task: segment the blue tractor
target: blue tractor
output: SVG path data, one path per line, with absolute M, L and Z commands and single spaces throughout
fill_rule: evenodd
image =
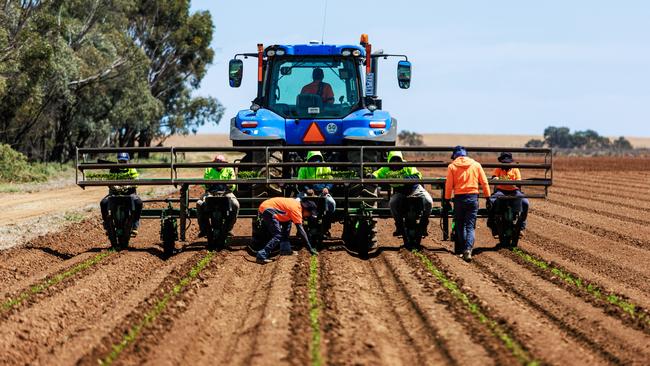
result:
M 395 146 L 397 134 L 397 121 L 387 111 L 383 111 L 381 99 L 377 96 L 378 58 L 399 57 L 397 76 L 399 88 L 409 89 L 411 76 L 411 65 L 406 56 L 373 52 L 367 35 L 363 34 L 359 45 L 331 45 L 314 42 L 298 45 L 274 45 L 264 48 L 262 44 L 258 44 L 258 53 L 237 54 L 229 63 L 229 82 L 231 87 L 240 87 L 243 74 L 243 58 L 257 57 L 257 94 L 249 109 L 240 111 L 231 120 L 230 137 L 234 146 L 310 146 L 314 145 L 337 146 Z M 280 156 L 267 157 L 260 153 L 248 152 L 241 162 L 262 163 L 266 161 L 295 161 L 304 158 L 304 150 L 295 152 L 286 151 Z M 328 161 L 359 161 L 361 157 L 343 151 L 327 157 Z M 292 172 L 287 169 L 276 169 L 270 175 L 290 177 Z

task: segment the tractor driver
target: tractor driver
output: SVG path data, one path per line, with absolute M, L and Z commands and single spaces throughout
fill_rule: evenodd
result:
M 330 104 L 334 103 L 334 94 L 331 85 L 327 83 L 323 82 L 324 76 L 324 71 L 320 68 L 315 68 L 312 74 L 313 82 L 310 83 L 304 86 L 301 91 L 301 94 L 315 94 L 321 97 L 324 104 Z
M 419 224 L 421 234 L 424 238 L 429 235 L 427 229 L 429 221 L 429 217 L 432 209 L 433 201 L 431 196 L 421 184 L 391 184 L 393 192 L 389 202 L 391 213 L 395 221 L 396 229 L 392 236 L 402 236 L 405 234 L 404 221 L 404 216 L 408 210 L 406 197 L 414 197 L 422 199 L 423 205 L 423 209 Z M 421 179 L 422 175 L 416 168 L 407 166 L 401 167 L 389 166 L 391 167 L 382 167 L 372 173 L 373 177 L 378 179 L 403 178 L 408 178 Z M 391 151 L 388 155 L 388 163 L 407 162 L 400 151 Z
M 140 223 L 140 219 L 143 203 L 139 196 L 137 195 L 135 186 L 125 185 L 121 186 L 109 186 L 109 193 L 100 202 L 100 208 L 103 220 L 104 229 L 108 231 L 108 221 L 107 223 L 109 200 L 111 196 L 130 196 L 134 204 L 133 221 L 131 235 L 133 237 L 137 236 Z M 110 173 L 117 175 L 117 179 L 132 180 L 138 179 L 139 174 L 135 168 L 122 167 L 118 168 L 110 169 Z M 130 157 L 129 153 L 123 152 L 117 153 L 117 160 L 118 164 L 128 164 Z
M 519 219 L 521 223 L 521 229 L 520 234 L 526 227 L 527 217 L 529 206 L 529 201 L 521 191 L 520 187 L 513 185 L 496 185 L 494 193 L 490 196 L 489 200 L 491 208 L 489 211 L 489 215 L 487 225 L 492 229 L 494 235 L 494 215 L 493 211 L 498 197 L 511 196 L 521 198 L 521 215 Z M 496 168 L 492 175 L 492 179 L 505 180 L 522 180 L 519 168 L 513 168 L 507 167 L 505 168 Z M 497 159 L 500 163 L 507 164 L 512 164 L 513 160 L 512 153 L 503 151 Z
M 206 197 L 210 196 L 225 197 L 229 198 L 231 208 L 234 212 L 231 218 L 226 224 L 226 229 L 229 236 L 232 236 L 232 230 L 235 224 L 239 210 L 240 205 L 234 193 L 237 187 L 235 184 L 207 184 L 204 186 L 206 190 L 202 197 L 197 202 L 197 209 L 199 228 L 200 230 L 199 237 L 204 237 L 207 231 L 209 218 L 205 209 L 205 203 Z M 204 176 L 204 180 L 236 180 L 236 173 L 232 167 L 210 167 L 205 169 Z M 222 155 L 217 155 L 212 161 L 216 163 L 228 163 L 227 159 Z

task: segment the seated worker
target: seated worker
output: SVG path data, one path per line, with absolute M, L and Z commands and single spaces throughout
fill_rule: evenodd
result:
M 324 104 L 327 103 L 331 104 L 334 103 L 334 94 L 331 85 L 327 83 L 323 82 L 324 76 L 324 71 L 320 68 L 315 68 L 312 73 L 312 77 L 314 81 L 304 86 L 301 91 L 301 94 L 315 94 L 320 96 Z
M 310 196 L 316 196 L 325 197 L 326 205 L 326 212 L 331 216 L 335 211 L 336 207 L 336 203 L 330 192 L 333 186 L 333 183 L 320 183 L 316 184 L 311 184 L 299 185 L 299 197 Z M 300 167 L 298 171 L 298 179 L 303 180 L 315 180 L 319 179 L 325 181 L 331 178 L 332 171 L 330 167 Z M 323 154 L 319 151 L 308 151 L 306 159 L 307 162 L 324 162 Z
M 520 219 L 522 232 L 526 227 L 527 217 L 529 206 L 529 201 L 521 191 L 520 187 L 513 185 L 496 185 L 494 193 L 490 196 L 489 201 L 493 209 L 498 198 L 498 197 L 509 196 L 521 197 L 521 214 Z M 519 168 L 496 168 L 492 175 L 492 179 L 505 180 L 522 180 Z M 501 163 L 505 164 L 509 164 L 513 163 L 512 153 L 508 152 L 502 152 L 497 160 Z M 492 228 L 494 219 L 493 210 L 489 210 L 488 227 Z
M 257 252 L 256 258 L 257 262 L 263 264 L 271 262 L 269 258 L 272 252 L 279 244 L 281 255 L 288 255 L 292 254 L 291 246 L 289 242 L 289 236 L 292 223 L 296 225 L 297 231 L 306 243 L 311 253 L 315 255 L 317 252 L 312 247 L 307 234 L 302 225 L 303 221 L 303 217 L 316 216 L 318 214 L 315 203 L 311 201 L 303 201 L 293 198 L 276 197 L 263 201 L 258 210 L 259 217 L 270 234 L 270 240 L 266 243 L 265 247 Z
M 136 192 L 136 186 L 125 185 L 127 186 L 109 186 L 109 193 L 100 202 L 100 208 L 104 227 L 108 232 L 108 224 L 107 220 L 108 214 L 109 200 L 111 196 L 130 196 L 135 207 L 131 235 L 133 237 L 137 236 L 140 223 L 140 218 L 143 205 L 142 201 Z M 138 179 L 139 174 L 135 168 L 122 167 L 110 169 L 110 173 L 118 175 L 117 179 L 132 180 Z M 118 164 L 128 164 L 130 157 L 129 153 L 123 152 L 117 153 L 117 160 Z
M 406 197 L 417 197 L 422 199 L 423 203 L 423 210 L 419 225 L 423 238 L 428 235 L 427 229 L 433 202 L 432 197 L 421 184 L 391 184 L 393 191 L 389 203 L 392 215 L 395 221 L 396 229 L 392 236 L 400 236 L 404 235 L 404 216 L 408 210 Z M 422 174 L 414 167 L 383 167 L 373 172 L 372 176 L 379 179 L 404 178 L 422 178 Z M 388 155 L 388 163 L 402 162 L 406 161 L 400 151 L 391 151 Z
M 200 230 L 199 237 L 205 237 L 209 223 L 209 219 L 205 207 L 205 200 L 207 196 L 224 197 L 228 197 L 230 201 L 231 206 L 234 211 L 234 215 L 230 221 L 226 223 L 226 228 L 229 235 L 232 236 L 232 230 L 237 219 L 237 215 L 239 211 L 240 205 L 234 193 L 237 186 L 234 184 L 204 184 L 206 191 L 197 202 L 197 209 L 199 228 Z M 205 169 L 204 176 L 204 180 L 236 180 L 236 173 L 232 167 L 210 167 Z M 222 155 L 217 155 L 212 161 L 216 163 L 228 163 L 227 159 Z

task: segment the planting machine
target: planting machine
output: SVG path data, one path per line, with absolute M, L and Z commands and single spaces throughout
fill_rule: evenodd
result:
M 301 167 L 331 167 L 331 174 L 312 180 L 300 180 L 301 184 L 329 182 L 335 184 L 332 193 L 338 206 L 332 217 L 322 216 L 305 223 L 316 245 L 323 245 L 325 232 L 331 223 L 341 222 L 343 228 L 342 235 L 330 239 L 342 241 L 352 251 L 364 256 L 376 246 L 377 219 L 392 217 L 386 203 L 391 193 L 390 184 L 423 184 L 434 196 L 435 206 L 430 216 L 440 219 L 443 239 L 448 239 L 453 211 L 444 199 L 445 170 L 453 147 L 399 147 L 409 161 L 386 163 L 387 152 L 396 149 L 397 120 L 382 108 L 382 100 L 377 96 L 378 60 L 393 57 L 400 58 L 396 68 L 399 88 L 408 89 L 411 81 L 411 65 L 406 56 L 373 52 L 366 35 L 362 35 L 360 45 L 329 45 L 319 44 L 258 46 L 257 52 L 238 54 L 229 62 L 229 82 L 231 87 L 240 87 L 243 75 L 243 58 L 257 58 L 257 94 L 249 109 L 240 111 L 230 122 L 231 147 L 174 147 L 78 148 L 76 157 L 77 184 L 82 187 L 126 184 L 136 186 L 170 185 L 180 188 L 180 198 L 144 200 L 143 219 L 158 219 L 161 223 L 161 240 L 167 253 L 173 253 L 175 240 L 185 241 L 189 220 L 196 219 L 198 213 L 192 204 L 199 198 L 189 187 L 208 184 L 236 184 L 240 207 L 239 218 L 256 218 L 258 203 L 271 196 L 295 196 L 297 171 Z M 512 165 L 521 169 L 525 180 L 498 183 L 520 185 L 529 198 L 544 198 L 552 181 L 552 154 L 549 148 L 505 148 L 521 159 Z M 156 172 L 147 178 L 129 181 L 87 173 L 93 170 L 108 170 L 116 166 L 103 159 L 118 152 L 154 154 L 161 162 L 133 162 L 129 167 Z M 211 226 L 208 241 L 213 248 L 225 245 L 228 237 L 223 231 L 223 222 L 231 213 L 225 200 L 215 198 L 208 201 Z M 384 166 L 415 166 L 424 174 L 422 179 L 373 179 L 370 172 Z M 420 244 L 421 232 L 415 229 L 422 206 L 414 202 L 408 205 L 404 243 L 411 248 Z M 507 165 L 493 162 L 502 148 L 467 147 L 468 152 L 488 169 Z M 237 173 L 237 179 L 227 181 L 203 180 L 202 168 L 234 167 Z M 321 150 L 326 162 L 305 162 L 309 150 Z M 209 156 L 219 153 L 230 157 L 230 162 L 211 162 Z M 309 196 L 322 208 L 323 198 Z M 512 226 L 512 219 L 499 221 Z M 484 218 L 487 214 L 483 208 L 478 214 Z M 514 231 L 503 230 L 512 236 Z

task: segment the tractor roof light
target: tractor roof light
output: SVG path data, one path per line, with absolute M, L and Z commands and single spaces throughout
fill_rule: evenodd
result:
M 361 55 L 361 52 L 358 50 L 353 50 L 352 53 L 353 56 L 357 57 Z
M 281 49 L 277 49 L 276 51 L 276 55 L 278 56 L 282 56 L 285 55 L 285 50 Z
M 274 50 L 268 50 L 267 52 L 267 56 L 270 57 L 272 57 L 276 55 L 276 51 Z
M 352 52 L 350 50 L 346 49 L 344 50 L 343 50 L 341 54 L 343 55 L 341 56 L 346 56 L 346 57 L 351 55 Z
M 364 46 L 369 43 L 369 41 L 368 34 L 365 34 L 365 33 L 361 35 L 360 40 L 360 45 Z

